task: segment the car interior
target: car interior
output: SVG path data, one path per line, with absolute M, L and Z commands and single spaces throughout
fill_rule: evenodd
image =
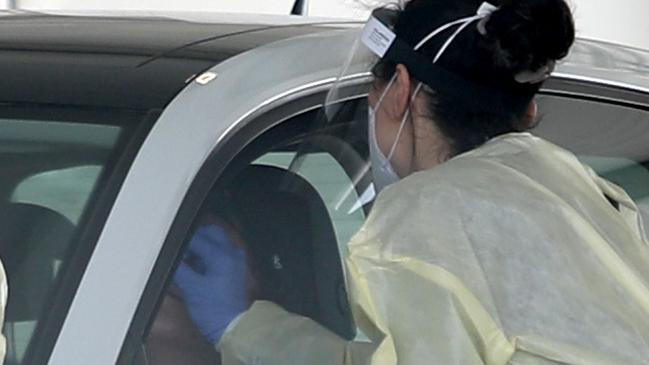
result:
M 574 152 L 582 162 L 592 168 L 602 177 L 622 187 L 636 203 L 645 222 L 649 222 L 649 152 L 647 145 L 649 138 L 649 112 L 614 104 L 560 97 L 542 96 L 538 99 L 541 112 L 541 121 L 538 127 L 534 129 L 533 133 Z
M 240 182 L 233 194 L 238 205 L 243 228 L 241 232 L 251 253 L 258 292 L 254 299 L 272 301 L 291 312 L 311 318 L 343 337 L 353 337 L 353 330 L 345 290 L 343 273 L 335 235 L 325 204 L 310 183 L 295 173 L 271 166 L 251 165 L 236 180 Z
M 288 311 L 311 318 L 344 338 L 353 338 L 354 332 L 344 284 L 344 277 L 334 231 L 324 203 L 315 190 L 306 180 L 295 174 L 277 167 L 260 165 L 250 165 L 240 173 L 232 187 L 217 192 L 218 197 L 206 201 L 228 206 L 227 212 L 209 212 L 217 216 L 232 217 L 233 225 L 243 239 L 252 275 L 250 299 L 272 301 Z M 196 333 L 183 305 L 176 305 L 180 299 L 175 286 L 171 285 L 146 341 L 148 364 L 164 365 L 190 361 L 194 364 L 214 364 L 215 352 Z M 162 332 L 163 328 L 175 327 L 175 331 Z M 173 349 L 164 345 L 174 343 Z M 227 199 L 221 197 L 227 192 Z M 178 336 L 177 341 L 169 340 Z
M 4 364 L 20 364 L 40 321 L 48 310 L 61 268 L 66 261 L 81 215 L 98 178 L 101 168 L 109 157 L 119 132 L 118 128 L 60 122 L 0 119 L 0 233 L 0 256 L 4 265 L 10 291 L 5 316 L 3 332 L 7 340 L 7 356 Z
M 310 113 L 272 129 L 247 146 L 229 166 L 210 192 L 196 218 L 193 230 L 197 229 L 204 215 L 212 215 L 226 220 L 237 232 L 244 242 L 252 275 L 249 286 L 251 303 L 256 300 L 272 301 L 288 311 L 310 318 L 344 338 L 353 339 L 356 335 L 345 288 L 345 282 L 338 242 L 329 211 L 319 191 L 303 176 L 285 166 L 279 167 L 259 162 L 258 157 L 287 153 L 293 161 L 305 137 L 309 129 L 290 127 L 307 119 L 314 119 L 314 114 Z M 216 351 L 201 338 L 194 336 L 197 332 L 182 306 L 172 307 L 173 298 L 182 301 L 178 294 L 178 288 L 171 284 L 168 288 L 145 342 L 146 364 L 157 365 L 175 364 L 180 362 L 196 364 L 214 364 Z M 327 139 L 321 134 L 311 137 L 315 142 L 310 144 L 309 152 L 313 154 L 315 146 L 332 145 L 335 133 L 349 133 L 349 126 L 326 131 Z M 185 343 L 191 338 L 191 345 L 179 345 Z M 176 331 L 163 331 L 171 327 Z M 164 346 L 173 342 L 175 346 Z M 353 152 L 345 151 L 347 156 Z

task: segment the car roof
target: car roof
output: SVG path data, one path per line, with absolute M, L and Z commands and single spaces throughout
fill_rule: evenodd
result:
M 628 89 L 649 94 L 649 51 L 645 50 L 596 40 L 584 39 L 577 39 L 568 57 L 559 64 L 554 76 L 579 80 Z
M 139 109 L 164 108 L 192 77 L 229 58 L 256 47 L 283 39 L 317 32 L 337 26 L 336 21 L 295 17 L 250 17 L 221 14 L 214 15 L 183 13 L 86 13 L 82 14 L 62 13 L 3 12 L 0 18 L 0 77 L 3 81 L 3 87 L 0 91 L 0 102 L 25 102 L 64 105 L 103 106 Z
M 344 41 L 360 31 L 361 23 L 302 17 L 180 12 L 56 12 L 36 13 L 24 12 L 0 12 L 0 76 L 4 87 L 0 89 L 0 102 L 25 102 L 61 105 L 102 106 L 139 109 L 164 108 L 192 77 L 227 59 L 257 47 L 296 36 L 309 35 L 314 42 L 328 34 L 325 30 L 351 28 L 339 33 L 341 38 L 340 47 L 320 49 L 322 60 L 330 59 L 331 67 L 343 57 L 351 45 Z M 567 59 L 560 63 L 554 76 L 610 85 L 649 93 L 649 51 L 592 40 L 578 39 Z M 264 60 L 259 59 L 259 68 L 263 68 Z M 299 47 L 291 50 L 300 55 Z M 301 60 L 295 59 L 297 67 Z
M 257 30 L 253 36 L 226 37 L 223 42 L 209 42 L 174 54 L 179 55 L 189 55 L 215 61 L 222 61 L 225 55 L 238 53 L 272 41 L 286 38 L 291 36 L 310 33 L 327 25 L 334 26 L 345 22 L 328 19 L 289 16 L 249 16 L 234 14 L 178 12 L 67 12 L 34 13 L 30 12 L 10 13 L 5 12 L 6 16 L 0 18 L 0 46 L 4 49 L 34 49 L 42 51 L 105 52 L 122 54 L 152 56 L 186 44 L 208 38 L 215 38 Z M 263 31 L 272 28 L 271 32 Z

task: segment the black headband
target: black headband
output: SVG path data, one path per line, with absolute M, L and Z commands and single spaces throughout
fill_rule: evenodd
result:
M 494 87 L 469 80 L 433 62 L 429 57 L 415 50 L 408 44 L 397 36 L 395 36 L 382 58 L 397 64 L 404 64 L 412 76 L 434 90 L 455 98 L 460 97 L 469 98 L 487 103 L 496 103 L 505 100 L 523 103 L 529 101 L 529 96 L 519 85 L 515 85 L 504 80 L 502 87 Z M 380 11 L 373 12 L 373 17 L 389 29 L 387 25 L 394 16 L 393 11 L 385 11 L 388 9 L 376 9 Z M 494 0 L 489 2 L 493 4 Z
M 433 64 L 431 60 L 426 56 L 416 51 L 409 45 L 400 39 L 396 38 L 382 59 L 388 60 L 396 64 L 404 64 L 413 77 L 425 84 L 434 90 L 453 97 L 468 97 L 485 102 L 497 102 L 503 100 L 521 101 L 522 102 L 526 101 L 529 97 L 505 90 L 480 84 L 469 80 L 437 64 Z

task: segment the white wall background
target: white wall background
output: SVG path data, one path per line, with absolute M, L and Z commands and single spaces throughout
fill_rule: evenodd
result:
M 599 39 L 649 49 L 649 23 L 646 19 L 649 12 L 649 0 L 568 0 L 573 4 L 579 35 L 583 37 Z M 127 0 L 0 0 L 0 8 L 9 6 L 12 1 L 17 2 L 20 7 L 35 10 L 57 9 L 92 10 L 102 9 L 125 10 L 172 10 L 195 11 L 214 11 L 283 14 L 287 14 L 292 6 L 294 0 Z M 309 15 L 351 18 L 362 18 L 366 17 L 368 7 L 384 0 L 310 0 Z

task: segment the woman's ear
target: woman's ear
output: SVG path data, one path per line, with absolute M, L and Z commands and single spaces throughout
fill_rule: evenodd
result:
M 523 131 L 528 130 L 533 128 L 537 125 L 538 121 L 538 105 L 534 99 L 529 104 L 521 122 L 520 125 L 516 126 L 519 131 Z
M 539 120 L 539 107 L 533 99 L 527 106 L 527 110 L 525 110 L 525 114 L 523 116 L 519 121 L 515 122 L 513 126 L 516 131 L 520 132 L 524 132 L 533 128 L 538 124 Z
M 393 111 L 392 109 L 393 118 L 401 122 L 403 116 L 407 111 L 409 107 L 411 95 L 411 89 L 412 83 L 409 72 L 403 64 L 399 64 L 396 68 L 396 79 L 392 87 L 394 89 L 389 92 L 392 94 L 392 103 Z

